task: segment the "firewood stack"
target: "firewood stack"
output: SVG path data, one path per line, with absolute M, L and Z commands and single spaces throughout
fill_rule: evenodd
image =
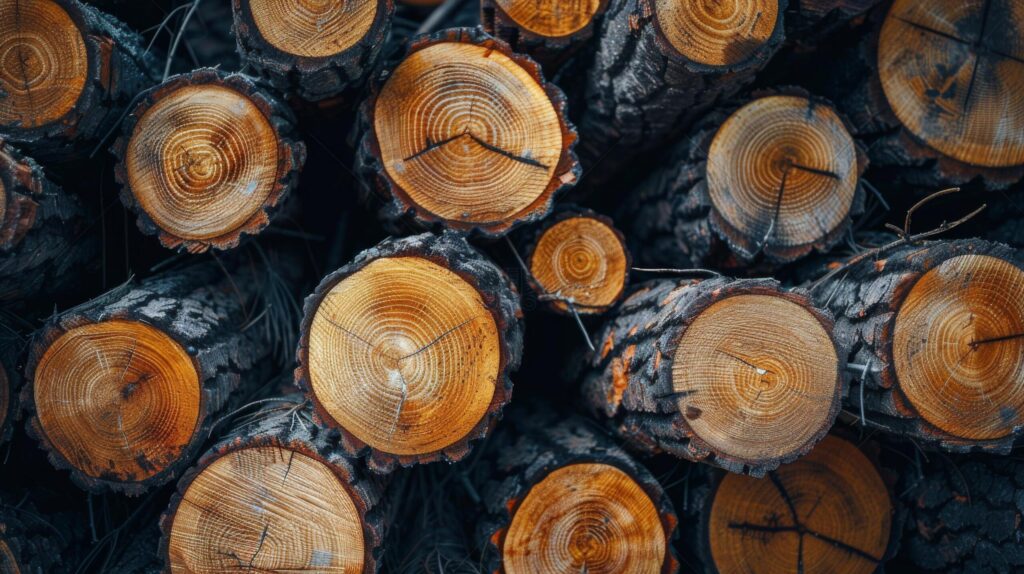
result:
M 0 572 L 48 572 L 645 573 L 1024 572 L 1024 468 L 1014 456 L 1024 434 L 1024 46 L 1023 0 L 13 0 L 0 4 Z

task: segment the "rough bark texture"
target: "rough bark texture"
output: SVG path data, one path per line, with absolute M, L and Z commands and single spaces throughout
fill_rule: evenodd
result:
M 170 481 L 180 474 L 198 454 L 218 413 L 242 400 L 246 386 L 242 380 L 255 383 L 268 379 L 275 368 L 275 330 L 252 320 L 265 310 L 267 323 L 273 311 L 267 308 L 274 282 L 287 277 L 294 264 L 279 260 L 262 264 L 241 258 L 225 265 L 209 262 L 168 271 L 138 283 L 128 283 L 52 318 L 36 333 L 30 346 L 21 400 L 30 419 L 29 433 L 49 455 L 50 462 L 58 468 L 69 470 L 72 480 L 80 487 L 92 492 L 115 491 L 136 496 Z M 38 363 L 49 346 L 70 329 L 114 319 L 137 321 L 157 328 L 181 345 L 196 364 L 201 386 L 199 422 L 188 444 L 179 457 L 159 472 L 141 480 L 120 480 L 107 476 L 89 476 L 73 466 L 51 442 L 40 422 L 33 403 L 33 380 Z
M 317 419 L 329 426 L 338 427 L 313 394 L 309 370 L 309 339 L 313 318 L 322 301 L 335 285 L 374 261 L 383 258 L 409 256 L 425 258 L 450 270 L 475 287 L 492 314 L 502 340 L 501 360 L 493 397 L 487 412 L 470 433 L 443 450 L 422 455 L 398 456 L 373 449 L 344 429 L 339 428 L 342 448 L 352 456 L 368 456 L 367 465 L 376 472 L 387 473 L 398 465 L 407 466 L 440 460 L 456 462 L 468 454 L 474 442 L 485 437 L 499 420 L 503 408 L 511 398 L 513 384 L 509 374 L 518 369 L 522 356 L 524 328 L 518 293 L 506 274 L 455 233 L 436 235 L 428 233 L 399 239 L 390 239 L 360 253 L 349 263 L 325 277 L 305 302 L 297 354 L 299 366 L 295 371 L 295 382 L 311 397 Z
M 79 525 L 69 523 L 66 516 L 54 514 L 42 514 L 26 497 L 18 502 L 7 496 L 0 502 L 0 572 L 9 573 L 38 574 L 71 571 L 75 568 L 74 555 L 69 551 L 72 541 L 80 537 L 74 532 Z
M 917 414 L 901 389 L 892 354 L 892 345 L 895 320 L 901 304 L 916 281 L 929 270 L 951 258 L 966 254 L 988 255 L 1010 262 L 1019 267 L 1024 266 L 1020 253 L 1004 245 L 975 239 L 904 245 L 841 271 L 827 281 L 816 286 L 812 293 L 818 303 L 832 311 L 835 318 L 835 336 L 848 351 L 848 363 L 866 367 L 864 371 L 847 369 L 848 393 L 844 398 L 844 407 L 851 413 L 862 418 L 859 423 L 882 430 L 894 436 L 913 439 L 919 444 L 954 452 L 981 450 L 1005 454 L 1010 452 L 1014 439 L 1023 429 L 1018 428 L 1006 438 L 974 441 L 954 436 L 930 424 Z
M 609 0 L 604 0 L 591 21 L 581 29 L 566 36 L 554 37 L 540 35 L 520 25 L 507 14 L 495 0 L 482 0 L 480 20 L 485 31 L 506 42 L 516 51 L 530 55 L 542 65 L 546 73 L 550 76 L 589 41 L 600 26 L 603 13 L 607 6 Z
M 175 515 L 189 486 L 202 471 L 217 459 L 246 448 L 265 446 L 275 446 L 304 454 L 329 466 L 343 484 L 355 503 L 362 520 L 366 554 L 363 572 L 370 573 L 377 572 L 382 550 L 381 544 L 387 529 L 385 506 L 382 497 L 387 481 L 366 471 L 357 461 L 350 458 L 338 441 L 337 433 L 314 423 L 311 403 L 301 395 L 293 394 L 266 405 L 222 434 L 219 440 L 179 480 L 177 490 L 160 522 L 162 533 L 159 556 L 162 560 L 167 561 L 169 537 Z
M 501 572 L 502 545 L 518 503 L 524 499 L 532 487 L 553 471 L 572 464 L 587 463 L 600 463 L 613 466 L 623 471 L 639 484 L 655 505 L 666 534 L 667 551 L 662 569 L 663 573 L 678 572 L 680 567 L 675 546 L 678 520 L 671 501 L 658 482 L 647 469 L 616 444 L 614 440 L 591 422 L 576 416 L 563 417 L 548 407 L 538 403 L 531 408 L 514 411 L 489 443 L 479 463 L 475 465 L 472 480 L 481 499 L 480 515 L 476 528 L 479 547 L 483 548 L 483 563 L 487 572 Z
M 360 41 L 340 53 L 325 57 L 306 57 L 287 53 L 270 44 L 261 34 L 253 19 L 250 2 L 246 0 L 233 0 L 234 26 L 238 48 L 243 60 L 277 89 L 288 94 L 294 94 L 307 101 L 318 101 L 359 90 L 370 73 L 376 65 L 389 32 L 394 9 L 393 0 L 377 0 L 377 10 L 373 23 Z
M 92 223 L 78 198 L 63 191 L 47 179 L 41 167 L 30 158 L 21 155 L 9 145 L 0 140 L 0 190 L 3 194 L 4 207 L 0 224 L 0 300 L 24 302 L 35 298 L 55 295 L 78 283 L 78 275 L 98 255 L 98 242 L 95 236 L 88 233 L 92 228 Z
M 139 95 L 135 106 L 122 122 L 121 133 L 111 150 L 118 160 L 114 170 L 116 180 L 121 185 L 120 200 L 137 215 L 137 226 L 144 234 L 158 236 L 161 244 L 168 248 L 185 250 L 194 253 L 204 252 L 212 247 L 220 250 L 236 248 L 244 235 L 258 235 L 278 213 L 297 184 L 306 156 L 306 145 L 298 139 L 295 115 L 287 105 L 272 93 L 258 86 L 253 78 L 242 74 L 222 72 L 213 68 L 204 68 L 172 77 Z M 163 229 L 145 212 L 131 186 L 125 162 L 136 126 L 145 113 L 167 95 L 190 86 L 219 86 L 239 92 L 262 112 L 273 128 L 277 138 L 277 177 L 261 208 L 239 227 L 218 237 L 207 239 L 194 239 L 176 236 L 172 231 Z
M 817 43 L 825 41 L 824 37 L 854 19 L 866 13 L 883 0 L 792 0 L 786 15 L 785 27 L 787 40 L 791 42 L 802 43 L 812 42 Z
M 671 50 L 658 32 L 653 0 L 611 0 L 601 26 L 597 51 L 587 76 L 585 108 L 579 126 L 581 137 L 580 154 L 592 184 L 605 179 L 642 153 L 654 149 L 685 130 L 712 107 L 735 94 L 750 83 L 779 47 L 783 39 L 783 12 L 787 4 L 786 0 L 780 0 L 778 18 L 773 35 L 751 58 L 728 67 L 713 67 L 687 61 Z
M 839 410 L 842 385 L 837 381 L 827 423 L 810 441 L 790 456 L 761 460 L 741 460 L 713 449 L 693 433 L 686 418 L 698 413 L 681 412 L 678 405 L 680 394 L 673 390 L 672 360 L 681 335 L 697 316 L 715 302 L 735 294 L 764 294 L 781 296 L 807 309 L 831 333 L 831 318 L 813 308 L 808 298 L 800 293 L 783 291 L 777 281 L 770 279 L 734 280 L 720 276 L 702 281 L 657 280 L 640 285 L 611 313 L 609 319 L 593 338 L 598 351 L 588 357 L 583 379 L 584 401 L 592 412 L 612 425 L 615 433 L 641 452 L 650 453 L 664 452 L 696 462 L 702 462 L 731 471 L 759 476 L 809 451 L 827 432 Z
M 1024 510 L 1024 464 L 1012 457 L 971 457 L 932 457 L 919 469 L 908 467 L 902 481 L 901 496 L 908 514 L 902 541 L 901 566 L 908 569 L 952 574 L 1017 572 L 1024 568 L 1024 537 L 1020 525 Z
M 726 224 L 714 209 L 708 193 L 706 168 L 709 148 L 718 129 L 740 105 L 713 110 L 695 125 L 690 134 L 672 147 L 663 166 L 646 177 L 624 200 L 616 217 L 623 225 L 631 250 L 640 265 L 681 269 L 712 267 L 762 275 L 783 263 L 805 255 L 814 250 L 825 252 L 837 243 L 850 226 L 851 218 L 863 212 L 865 193 L 862 183 L 858 183 L 852 206 L 845 222 L 816 243 L 795 249 L 768 245 L 751 257 L 749 252 L 733 243 L 725 229 Z M 798 88 L 781 88 L 754 93 L 755 98 L 774 95 L 800 95 L 822 105 L 831 105 Z M 857 146 L 858 178 L 868 166 L 864 150 Z
M 74 107 L 58 120 L 38 127 L 22 128 L 11 126 L 0 127 L 0 136 L 18 145 L 40 160 L 66 161 L 69 157 L 86 155 L 92 151 L 92 147 L 115 127 L 123 111 L 140 91 L 158 80 L 155 58 L 146 52 L 142 37 L 115 18 L 77 0 L 56 0 L 82 33 L 88 57 L 88 73 L 84 87 Z

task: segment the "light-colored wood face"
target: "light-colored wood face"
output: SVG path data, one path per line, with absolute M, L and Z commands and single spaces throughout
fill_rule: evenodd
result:
M 601 0 L 497 0 L 497 3 L 512 20 L 527 30 L 541 36 L 556 38 L 572 34 L 587 26 L 600 8 Z
M 128 482 L 142 480 L 156 474 L 177 459 L 196 431 L 201 403 L 199 376 L 193 361 L 181 346 L 161 331 L 143 323 L 115 320 L 72 328 L 51 344 L 36 367 L 34 382 L 34 400 L 40 424 L 48 439 L 67 461 L 86 475 Z
M 698 315 L 682 334 L 672 364 L 673 391 L 684 394 L 678 401 L 678 408 L 695 434 L 718 452 L 749 461 L 759 461 L 784 457 L 802 448 L 827 425 L 831 407 L 836 397 L 838 362 L 834 344 L 818 319 L 807 309 L 787 299 L 769 295 L 735 295 L 714 303 Z
M 386 172 L 419 208 L 443 219 L 472 223 L 507 222 L 528 209 L 548 190 L 563 149 L 563 136 L 556 110 L 543 88 L 516 62 L 499 51 L 471 44 L 444 42 L 416 51 L 400 64 L 384 86 L 375 105 L 375 130 Z
M 277 446 L 264 446 L 236 450 L 217 458 L 196 477 L 184 494 L 170 527 L 168 557 L 171 572 L 206 574 L 238 572 L 301 572 L 363 573 L 365 546 L 361 517 L 351 496 L 337 476 L 326 464 L 305 454 Z
M 573 300 L 576 310 L 581 313 L 599 313 L 614 303 L 625 287 L 627 272 L 627 256 L 623 245 L 613 229 L 600 220 L 589 217 L 572 217 L 561 221 L 545 230 L 530 257 L 530 272 L 546 293 L 556 294 Z M 566 303 L 557 302 L 558 309 L 567 310 Z
M 0 226 L 5 219 L 8 199 L 7 192 L 4 184 L 2 180 L 0 180 Z
M 1024 3 L 1013 1 L 981 0 L 896 0 L 883 24 L 878 49 L 878 65 L 882 86 L 892 110 L 910 132 L 941 153 L 968 164 L 991 167 L 1024 165 L 1024 41 Z
M 870 460 L 850 442 L 829 435 L 811 453 L 797 461 L 783 466 L 761 479 L 735 474 L 725 476 L 715 493 L 708 525 L 712 561 L 721 574 L 741 573 L 786 574 L 799 571 L 798 564 L 802 562 L 805 574 L 869 574 L 875 571 L 889 544 L 892 506 L 887 488 Z
M 751 57 L 771 38 L 779 15 L 777 0 L 654 0 L 656 21 L 663 36 L 679 54 L 688 60 L 710 66 L 726 66 L 740 63 Z
M 310 329 L 308 357 L 312 389 L 319 403 L 340 426 L 368 445 L 383 452 L 400 455 L 426 454 L 448 447 L 469 434 L 486 412 L 493 397 L 501 363 L 501 339 L 495 320 L 474 287 L 451 270 L 417 256 L 377 259 L 335 285 L 319 304 Z
M 656 574 L 661 572 L 666 556 L 666 534 L 655 506 L 646 492 L 626 473 L 614 466 L 597 463 L 579 463 L 557 469 L 531 488 L 514 514 L 502 548 L 504 571 L 508 574 L 560 573 L 571 574 L 586 572 L 592 574 L 615 573 Z
M 88 58 L 85 43 L 81 33 L 65 10 L 51 0 L 0 0 L 0 94 L 0 126 L 32 128 L 55 122 L 74 107 L 83 90 L 88 72 Z
M 275 185 L 278 166 L 278 143 L 277 134 L 263 113 L 244 95 L 232 89 L 215 85 L 186 86 L 164 96 L 149 109 L 137 123 L 127 147 L 126 162 L 128 184 L 143 210 L 164 231 L 176 237 L 199 240 L 216 238 L 239 228 L 261 208 Z
M 378 0 L 248 0 L 253 20 L 265 40 L 280 51 L 297 56 L 318 58 L 334 56 L 350 48 L 362 39 L 372 26 L 378 10 Z
M 854 199 L 858 178 L 857 156 L 854 142 L 843 123 L 830 107 L 796 96 L 771 96 L 755 100 L 734 112 L 720 128 L 713 139 L 707 163 L 707 186 L 714 209 L 737 231 L 764 244 L 791 247 L 811 244 L 822 239 L 845 221 Z
M 915 283 L 897 313 L 893 337 L 893 362 L 900 390 L 926 421 L 955 436 L 975 440 L 993 439 L 1007 436 L 1024 422 L 1024 271 L 1006 261 L 984 255 L 964 255 L 949 259 L 926 273 Z

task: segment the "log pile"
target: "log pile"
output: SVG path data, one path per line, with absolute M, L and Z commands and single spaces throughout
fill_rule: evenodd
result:
M 461 574 L 1014 572 L 1024 569 L 1024 467 L 1015 459 L 1024 428 L 1024 0 L 150 0 L 0 0 L 0 573 L 308 572 Z

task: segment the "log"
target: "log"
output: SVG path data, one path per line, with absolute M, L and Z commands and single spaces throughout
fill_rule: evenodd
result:
M 367 193 L 378 193 L 384 203 L 380 217 L 394 228 L 407 216 L 422 226 L 501 236 L 518 224 L 540 220 L 549 213 L 554 196 L 573 185 L 581 174 L 573 149 L 577 135 L 566 117 L 564 93 L 545 80 L 538 66 L 529 58 L 512 52 L 508 45 L 476 29 L 451 29 L 413 39 L 405 57 L 392 71 L 371 84 L 371 94 L 360 110 L 360 140 L 355 167 Z
M 1014 457 L 973 457 L 931 458 L 915 471 L 912 467 L 905 473 L 903 485 L 906 489 L 901 496 L 908 514 L 903 537 L 901 554 L 908 570 L 962 574 L 978 572 L 1014 572 L 1024 568 L 1024 550 L 1020 542 L 1020 517 L 1024 510 L 1024 465 Z
M 684 519 L 693 527 L 685 529 L 687 557 L 696 559 L 699 573 L 756 572 L 767 574 L 798 572 L 841 572 L 849 574 L 870 574 L 880 571 L 897 549 L 900 535 L 896 504 L 876 461 L 847 439 L 830 434 L 803 458 L 770 471 L 764 479 L 713 471 L 706 466 L 693 468 L 689 473 L 684 506 L 688 511 Z
M 389 30 L 394 9 L 392 0 L 361 0 L 346 2 L 299 4 L 283 0 L 232 0 L 236 36 L 239 51 L 244 61 L 279 90 L 309 101 L 319 101 L 361 89 L 366 78 L 376 65 Z
M 69 470 L 73 483 L 90 492 L 114 491 L 136 496 L 175 478 L 192 462 L 209 433 L 217 413 L 242 399 L 242 377 L 257 382 L 274 368 L 275 331 L 253 319 L 264 312 L 271 316 L 276 310 L 267 308 L 273 281 L 287 281 L 294 264 L 275 258 L 264 264 L 240 259 L 225 265 L 209 262 L 171 270 L 138 283 L 128 283 L 105 295 L 55 316 L 34 336 L 27 355 L 26 382 L 20 398 L 30 416 L 29 433 L 48 454 L 54 467 Z
M 835 335 L 848 350 L 850 389 L 845 406 L 852 414 L 860 413 L 861 423 L 934 448 L 958 452 L 976 449 L 1008 454 L 1024 422 L 1024 301 L 1019 295 L 1024 282 L 1024 259 L 1019 252 L 1000 244 L 970 239 L 963 240 L 905 245 L 843 270 L 814 290 L 815 299 L 835 313 Z
M 50 181 L 40 166 L 32 159 L 22 155 L 6 142 L 0 139 L 0 301 L 24 305 L 34 300 L 55 296 L 81 286 L 80 273 L 95 260 L 98 250 L 98 242 L 95 237 L 87 233 L 93 225 L 89 214 L 77 197 L 65 192 Z
M 666 166 L 658 169 L 629 194 L 617 219 L 626 223 L 631 248 L 642 265 L 689 269 L 709 266 L 741 270 L 755 264 L 769 268 L 798 259 L 815 250 L 823 252 L 834 246 L 850 228 L 851 216 L 862 213 L 865 193 L 860 177 L 867 166 L 866 155 L 850 134 L 844 121 L 826 101 L 795 88 L 782 88 L 762 93 L 741 107 L 716 110 L 699 123 L 689 137 L 674 146 Z
M 786 37 L 788 41 L 810 46 L 823 44 L 828 42 L 827 36 L 856 18 L 860 18 L 883 0 L 794 0 L 786 15 L 785 26 Z
M 442 460 L 453 462 L 466 457 L 473 442 L 485 436 L 494 426 L 513 389 L 509 373 L 519 368 L 524 330 L 518 294 L 506 275 L 456 234 L 448 233 L 438 236 L 427 234 L 383 242 L 359 254 L 353 261 L 325 277 L 306 300 L 300 332 L 296 381 L 312 400 L 318 420 L 341 433 L 341 446 L 352 456 L 366 456 L 370 469 L 384 474 L 395 467 Z
M 384 482 L 365 471 L 341 450 L 332 432 L 314 423 L 309 402 L 300 395 L 291 395 L 264 404 L 263 408 L 223 436 L 182 478 L 161 523 L 163 534 L 159 551 L 171 572 L 257 571 L 328 571 L 377 573 L 386 522 L 381 503 Z
M 75 531 L 77 524 L 68 524 L 65 515 L 46 515 L 40 512 L 26 494 L 19 502 L 5 494 L 4 500 L 0 500 L 0 572 L 15 574 L 37 574 L 72 571 L 75 564 L 71 546 L 79 537 Z
M 591 39 L 608 4 L 608 0 L 545 0 L 541 1 L 521 0 L 481 0 L 481 22 L 486 32 L 508 43 L 514 51 L 527 54 L 540 63 L 547 74 L 551 74 Z
M 589 356 L 583 380 L 584 400 L 594 415 L 612 425 L 617 435 L 642 452 L 664 452 L 688 460 L 704 462 L 734 472 L 763 476 L 766 472 L 806 454 L 829 430 L 838 412 L 843 385 L 839 370 L 840 349 L 833 339 L 831 317 L 812 306 L 807 296 L 783 289 L 771 279 L 734 280 L 718 277 L 702 281 L 658 280 L 641 285 L 616 308 L 594 339 L 599 351 Z
M 305 159 L 305 145 L 296 139 L 295 118 L 287 105 L 242 74 L 229 74 L 207 68 L 175 76 L 143 93 L 123 123 L 122 132 L 112 150 L 118 159 L 115 171 L 123 203 L 138 215 L 138 227 L 145 235 L 157 235 L 163 246 L 197 253 L 211 249 L 229 249 L 237 246 L 243 234 L 255 235 L 265 228 L 296 184 Z
M 0 61 L 0 119 L 0 137 L 16 144 L 37 158 L 64 162 L 70 157 L 84 154 L 116 124 L 122 111 L 136 94 L 156 79 L 153 57 L 144 52 L 141 37 L 114 18 L 76 0 L 3 0 L 0 4 L 0 38 L 4 38 L 3 57 Z
M 622 298 L 628 285 L 631 266 L 630 254 L 625 245 L 625 239 L 610 218 L 588 209 L 574 206 L 562 206 L 536 226 L 528 227 L 516 238 L 521 247 L 516 251 L 523 255 L 528 272 L 528 283 L 537 296 L 552 311 L 562 314 L 594 315 L 604 313 Z
M 680 566 L 673 547 L 678 522 L 672 504 L 655 477 L 590 422 L 578 417 L 560 417 L 548 409 L 521 414 L 508 422 L 489 445 L 484 458 L 475 465 L 475 483 L 482 499 L 482 515 L 476 523 L 485 571 L 506 573 L 565 572 L 614 573 L 618 572 L 677 573 Z
M 579 151 L 592 185 L 602 181 L 645 152 L 657 149 L 674 136 L 680 134 L 717 103 L 732 96 L 749 83 L 780 46 L 783 38 L 783 14 L 787 0 L 765 0 L 679 3 L 666 0 L 612 0 L 601 27 L 597 52 L 587 76 L 585 108 L 580 121 L 581 146 Z
M 1024 8 L 1018 4 L 981 0 L 965 3 L 950 0 L 923 5 L 913 0 L 896 0 L 886 15 L 880 12 L 860 43 L 829 64 L 834 71 L 825 89 L 856 128 L 855 135 L 867 143 L 871 162 L 897 184 L 901 183 L 937 189 L 978 180 L 988 189 L 1003 189 L 1024 177 L 1024 106 L 1020 106 L 1016 87 L 1024 81 L 1024 49 L 1019 44 Z

